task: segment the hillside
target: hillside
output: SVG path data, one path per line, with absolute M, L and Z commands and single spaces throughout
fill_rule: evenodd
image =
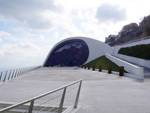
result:
M 144 37 L 150 38 L 146 36 L 150 36 L 150 15 L 145 17 L 144 18 L 139 24 L 135 23 L 131 23 L 127 25 L 123 26 L 123 27 L 120 32 L 116 35 L 109 35 L 109 36 L 105 38 L 105 43 L 106 43 L 112 46 L 121 44 L 137 40 L 141 39 L 141 40 L 146 38 Z

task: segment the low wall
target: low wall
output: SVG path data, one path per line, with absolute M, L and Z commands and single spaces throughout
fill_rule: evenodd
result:
M 109 54 L 104 55 L 113 62 L 120 66 L 124 66 L 125 70 L 129 72 L 129 74 L 126 74 L 127 76 L 141 80 L 144 80 L 144 69 L 143 68 L 132 64 L 120 59 Z
M 125 55 L 120 54 L 116 54 L 115 56 L 122 59 L 135 64 L 145 67 L 150 68 L 150 60 L 146 60 L 138 58 Z

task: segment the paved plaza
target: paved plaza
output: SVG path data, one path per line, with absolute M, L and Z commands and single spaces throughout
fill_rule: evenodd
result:
M 75 67 L 71 68 L 67 68 L 63 67 L 65 68 L 40 68 L 34 71 L 25 74 L 21 76 L 16 79 L 3 83 L 0 83 L 0 103 L 13 104 L 14 104 L 41 94 L 59 87 L 65 84 L 67 84 L 77 80 L 82 79 L 83 81 L 81 92 L 78 109 L 75 111 L 78 113 L 150 113 L 150 79 L 147 79 L 143 82 L 138 82 L 130 78 L 126 77 L 119 77 L 118 75 L 110 74 L 105 73 L 96 71 L 88 70 L 83 69 Z M 68 90 L 70 96 L 66 96 L 66 106 L 71 104 L 70 103 L 70 98 L 74 95 Z

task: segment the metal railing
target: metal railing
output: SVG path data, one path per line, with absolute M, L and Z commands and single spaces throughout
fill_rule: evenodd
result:
M 41 66 L 36 66 L 38 67 L 34 67 L 22 68 L 12 69 L 4 71 L 1 71 L 0 74 L 0 81 L 4 82 L 10 80 L 11 80 L 23 74 L 36 69 L 40 67 Z
M 80 92 L 82 83 L 82 80 L 78 80 L 78 81 L 73 82 L 67 85 L 65 85 L 61 87 L 48 92 L 32 98 L 28 100 L 26 100 L 20 103 L 6 107 L 7 108 L 0 109 L 0 113 L 8 112 L 10 110 L 19 106 L 29 103 L 28 109 L 27 111 L 28 113 L 32 113 L 33 111 L 34 106 L 34 102 L 39 99 L 48 95 L 50 95 L 57 92 L 62 90 L 63 91 L 61 95 L 60 103 L 59 104 L 57 113 L 62 113 L 63 111 L 63 109 L 65 98 L 67 88 L 76 84 L 78 85 L 79 83 L 78 89 L 77 87 L 77 92 L 75 97 L 75 101 L 73 107 L 75 109 L 77 108 L 79 99 Z

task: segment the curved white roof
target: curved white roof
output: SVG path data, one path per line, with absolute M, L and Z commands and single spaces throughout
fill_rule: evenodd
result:
M 82 40 L 88 45 L 89 51 L 89 55 L 87 61 L 84 63 L 87 63 L 95 59 L 96 58 L 97 58 L 106 54 L 107 53 L 111 54 L 112 52 L 112 47 L 111 47 L 108 45 L 100 41 L 90 38 L 84 37 L 79 37 L 81 36 L 77 37 L 71 37 L 63 40 L 57 43 L 51 50 L 51 51 L 48 56 L 50 56 L 50 55 L 55 48 L 60 44 L 66 41 L 74 39 L 78 39 Z

